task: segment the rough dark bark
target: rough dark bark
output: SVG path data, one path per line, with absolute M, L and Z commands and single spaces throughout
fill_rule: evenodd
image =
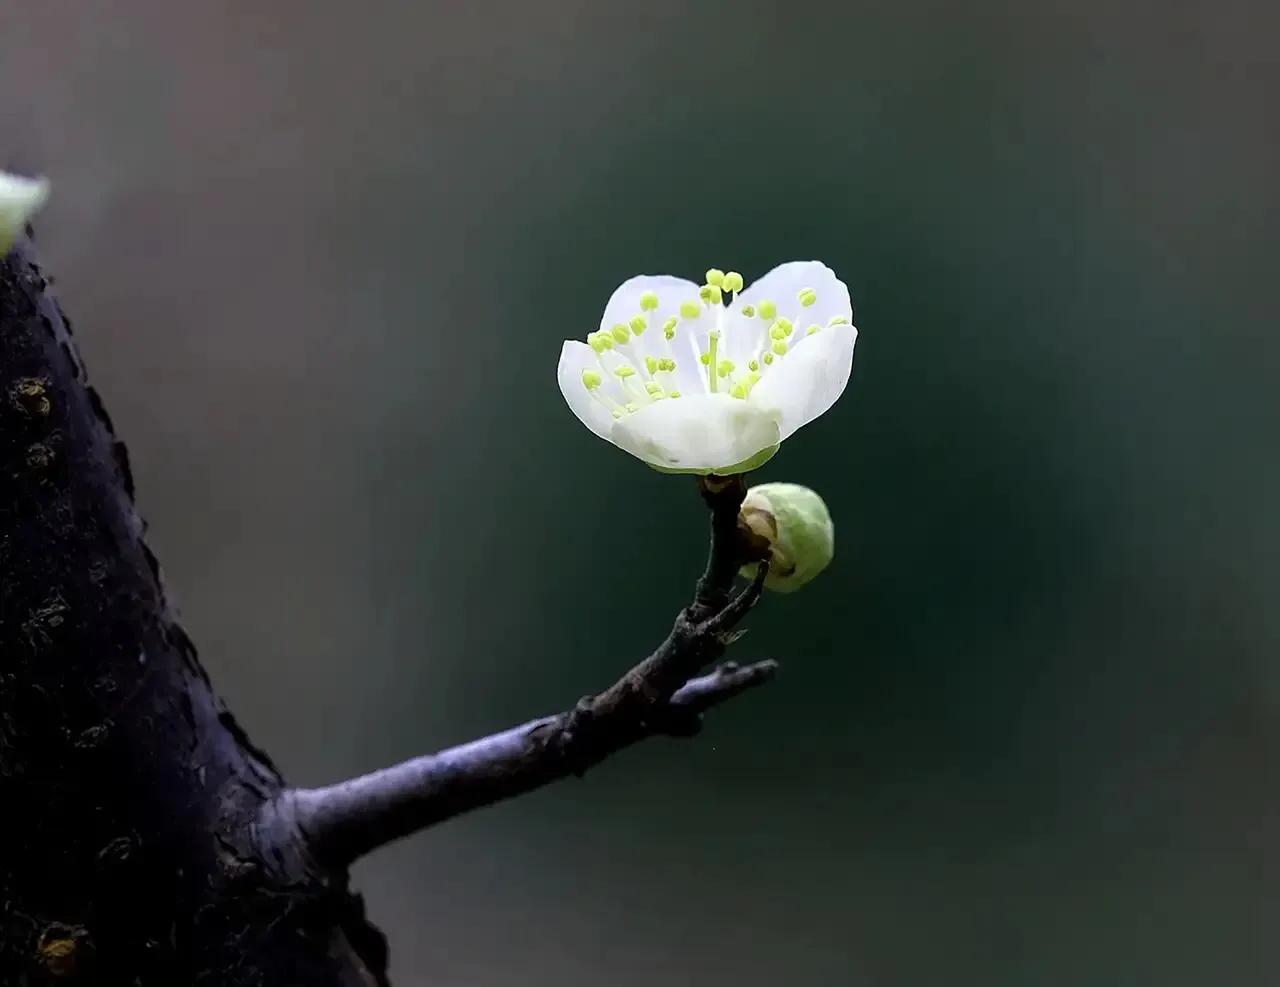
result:
M 85 374 L 64 317 L 24 244 L 0 260 L 0 985 L 95 984 L 143 987 L 274 985 L 365 987 L 387 984 L 385 940 L 364 918 L 361 900 L 347 890 L 347 865 L 358 855 L 432 823 L 575 773 L 644 736 L 696 734 L 702 711 L 771 676 L 773 662 L 697 675 L 734 639 L 733 628 L 758 598 L 764 574 L 733 599 L 729 593 L 737 567 L 764 554 L 736 521 L 745 488 L 742 478 L 701 482 L 713 523 L 708 568 L 666 642 L 611 687 L 570 710 L 445 752 L 324 789 L 290 790 L 265 754 L 252 745 L 214 692 L 190 642 L 167 605 L 157 562 L 143 541 L 144 526 L 135 509 L 127 455 Z
M 143 541 L 144 526 L 134 508 L 127 456 L 95 391 L 88 386 L 65 319 L 28 253 L 19 248 L 0 263 L 0 983 L 78 983 L 134 985 L 245 984 L 369 985 L 378 983 L 384 964 L 382 940 L 363 923 L 359 901 L 307 866 L 304 853 L 272 854 L 256 842 L 252 825 L 262 807 L 282 790 L 282 779 L 265 755 L 253 747 L 213 692 L 192 645 L 167 606 L 156 560 Z

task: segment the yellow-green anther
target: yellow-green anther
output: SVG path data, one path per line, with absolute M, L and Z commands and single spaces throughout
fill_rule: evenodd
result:
M 654 374 L 660 369 L 659 362 L 657 359 L 651 356 L 645 356 L 645 364 L 647 369 L 650 374 Z
M 706 270 L 705 277 L 705 281 L 707 285 L 721 287 L 725 278 L 725 273 L 718 269 L 712 269 Z
M 771 339 L 776 340 L 781 340 L 785 339 L 787 334 L 782 322 L 778 321 L 771 326 L 769 332 Z
M 763 362 L 767 365 L 771 365 L 774 361 L 774 354 L 771 352 L 766 352 L 763 356 Z
M 750 371 L 755 372 L 759 370 L 759 362 L 755 360 L 751 360 L 748 365 Z
M 672 358 L 663 358 L 659 360 L 659 369 L 662 371 L 671 372 L 676 370 L 676 361 Z
M 637 336 L 642 335 L 648 326 L 647 320 L 642 316 L 636 316 L 630 320 L 629 327 L 632 332 Z
M 761 380 L 761 375 L 757 372 L 751 372 L 749 375 L 746 383 L 748 390 Z
M 640 298 L 640 306 L 643 311 L 654 311 L 659 305 L 659 299 L 656 293 L 652 291 L 645 291 Z
M 699 358 L 702 365 L 709 367 L 711 358 L 711 354 L 705 352 L 701 353 Z
M 772 344 L 771 348 L 773 353 L 780 356 L 786 354 L 788 350 L 788 346 L 783 340 L 775 340 Z
M 725 360 L 719 361 L 717 368 L 718 376 L 722 378 L 728 377 L 735 369 L 735 364 L 730 360 Z
M 810 325 L 806 331 L 806 335 L 811 335 L 815 334 L 819 332 L 821 327 L 815 324 L 814 325 Z
M 630 337 L 630 332 L 627 326 L 622 324 L 618 324 L 613 327 L 611 332 L 614 340 L 619 343 L 625 344 Z
M 777 325 L 781 326 L 786 337 L 790 337 L 794 330 L 794 326 L 790 319 L 782 318 L 777 321 Z
M 812 288 L 805 287 L 798 293 L 798 299 L 803 307 L 809 307 L 816 303 L 817 299 L 816 291 Z
M 706 361 L 709 368 L 709 388 L 712 393 L 717 393 L 718 387 L 716 369 L 718 365 L 717 360 L 717 351 L 721 333 L 714 330 L 709 334 L 710 346 Z
M 681 397 L 681 392 L 677 390 L 673 390 L 668 393 L 668 397 L 673 399 Z
M 710 304 L 722 304 L 722 292 L 719 286 L 711 284 L 706 284 L 700 290 L 700 296 L 705 303 Z
M 663 392 L 663 388 L 659 383 L 652 381 L 645 384 L 647 393 L 651 396 L 661 395 Z
M 587 390 L 592 390 L 600 386 L 602 382 L 602 376 L 599 372 L 589 369 L 582 370 L 582 381 Z
M 614 409 L 612 413 L 613 419 L 621 419 L 624 415 L 624 411 Z
M 741 310 L 743 316 L 747 318 L 755 317 L 756 311 L 755 307 L 751 305 L 744 305 Z
M 680 313 L 683 318 L 690 319 L 695 319 L 701 314 L 702 309 L 698 302 L 694 301 L 687 301 L 681 304 Z
M 639 410 L 639 405 L 634 402 L 629 402 L 623 407 L 627 413 L 634 413 Z
M 738 292 L 743 289 L 744 281 L 742 276 L 739 272 L 730 271 L 725 274 L 721 286 L 724 291 L 734 292 Z
M 587 338 L 588 343 L 597 354 L 603 353 L 606 349 L 602 333 L 590 333 Z
M 664 324 L 663 328 L 664 336 L 668 341 L 674 338 L 678 321 L 677 317 L 670 317 Z
M 832 316 L 828 323 L 829 326 L 832 326 L 849 323 L 849 318 L 844 316 Z
M 768 299 L 760 303 L 758 310 L 760 317 L 766 320 L 771 320 L 775 318 L 777 314 L 776 304 Z
M 619 378 L 625 380 L 635 375 L 636 371 L 630 366 L 623 365 L 617 368 L 614 372 Z
M 745 399 L 748 393 L 748 389 L 743 384 L 739 383 L 733 386 L 730 392 L 732 397 L 740 399 Z

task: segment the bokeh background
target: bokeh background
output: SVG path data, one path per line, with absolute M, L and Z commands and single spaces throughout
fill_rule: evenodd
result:
M 381 852 L 357 869 L 373 917 L 389 932 L 399 987 L 703 983 L 755 987 L 1273 984 L 1280 971 L 1280 776 L 1280 573 L 1277 264 L 1280 258 L 1277 8 L 1264 2 L 686 3 L 100 2 L 6 0 L 0 8 L 0 156 L 55 183 L 37 240 L 133 460 L 152 539 L 206 663 L 249 731 L 299 783 L 327 782 L 559 708 L 611 679 L 661 637 L 702 562 L 704 517 L 691 482 L 653 473 L 592 437 L 564 408 L 553 378 L 560 341 L 592 330 L 611 288 L 632 273 L 737 268 L 751 279 L 783 259 L 825 259 L 851 284 L 861 333 L 852 384 L 835 410 L 794 438 L 760 475 L 818 487 L 838 519 L 838 561 L 809 591 L 762 606 L 737 657 L 783 657 L 780 681 L 720 712 L 697 743 L 650 742 L 577 781 L 451 823 Z

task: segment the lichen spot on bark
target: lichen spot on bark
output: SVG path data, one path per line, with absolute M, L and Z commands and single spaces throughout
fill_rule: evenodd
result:
M 48 391 L 50 382 L 43 378 L 23 378 L 16 382 L 11 391 L 11 401 L 18 410 L 30 416 L 47 417 L 51 411 L 52 405 Z
M 87 932 L 81 928 L 74 928 L 62 925 L 52 925 L 41 934 L 37 947 L 40 964 L 53 976 L 61 978 L 74 976 L 81 961 L 81 955 L 84 949 L 83 943 L 87 941 Z

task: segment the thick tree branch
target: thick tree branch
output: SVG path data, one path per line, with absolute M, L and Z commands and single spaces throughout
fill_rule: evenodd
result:
M 305 848 L 257 841 L 254 823 L 285 785 L 265 754 L 252 745 L 217 695 L 166 598 L 158 562 L 143 540 L 145 526 L 135 507 L 128 457 L 97 392 L 90 386 L 67 321 L 25 242 L 0 257 L 0 983 L 221 987 L 298 983 L 314 987 L 385 987 L 386 946 L 342 881 L 307 869 Z
M 767 569 L 763 546 L 739 525 L 738 514 L 746 489 L 742 477 L 704 477 L 699 483 L 711 513 L 711 544 L 706 570 L 697 585 L 692 603 L 678 615 L 671 632 L 658 648 L 605 691 L 581 700 L 574 709 L 326 788 L 287 790 L 270 808 L 266 824 L 296 828 L 321 864 L 338 869 L 382 845 L 457 815 L 523 793 L 570 775 L 579 775 L 617 751 L 651 735 L 690 736 L 699 731 L 703 711 L 771 678 L 778 666 L 771 660 L 743 667 L 729 662 L 698 678 L 698 672 L 719 658 L 735 637 L 734 629 L 760 598 Z M 759 562 L 756 575 L 736 596 L 730 597 L 735 573 L 749 562 Z

